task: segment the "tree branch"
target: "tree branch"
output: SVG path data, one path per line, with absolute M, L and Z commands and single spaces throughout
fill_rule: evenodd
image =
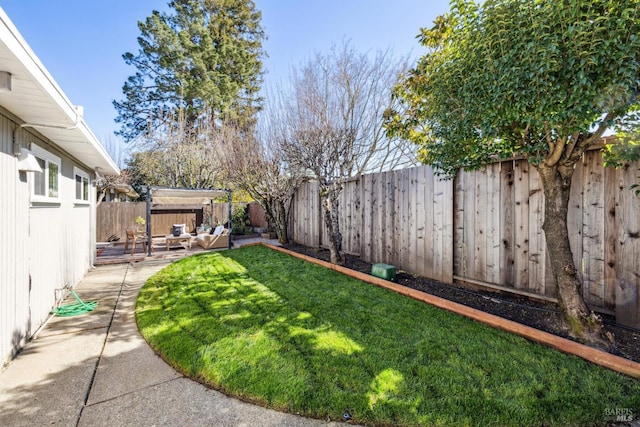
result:
M 555 153 L 556 147 L 551 137 L 550 129 L 548 121 L 544 121 L 544 126 L 545 136 L 549 150 L 549 154 L 550 152 L 553 156 L 554 151 Z
M 613 119 L 616 115 L 611 112 L 609 112 L 604 118 L 598 128 L 590 137 L 586 138 L 579 144 L 578 148 L 583 152 L 587 149 L 593 144 L 600 139 L 608 127 L 607 122 Z
M 546 166 L 551 167 L 556 166 L 565 151 L 566 143 L 567 141 L 567 137 L 563 137 L 554 143 L 550 141 L 550 148 L 553 147 L 552 151 L 550 153 L 547 157 L 544 162 Z M 550 138 L 547 134 L 547 139 L 549 142 Z

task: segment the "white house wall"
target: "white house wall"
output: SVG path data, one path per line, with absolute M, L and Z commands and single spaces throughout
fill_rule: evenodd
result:
M 22 345 L 30 327 L 29 322 L 29 273 L 28 260 L 26 256 L 28 245 L 28 210 L 29 196 L 27 183 L 21 180 L 16 167 L 16 159 L 12 154 L 11 131 L 12 123 L 5 117 L 0 115 L 0 255 L 0 335 L 2 339 L 0 343 L 0 360 L 5 361 L 11 354 L 14 348 Z
M 20 129 L 17 134 L 21 147 L 28 148 L 34 143 L 59 157 L 62 163 L 59 186 L 60 204 L 31 203 L 30 196 L 33 173 L 19 172 L 12 148 L 12 131 L 17 125 L 10 113 L 0 110 L 0 306 L 0 365 L 8 361 L 23 344 L 46 320 L 55 302 L 56 290 L 66 286 L 75 287 L 91 266 L 95 256 L 95 188 L 90 186 L 89 203 L 75 203 L 75 183 L 74 166 L 89 174 L 91 180 L 95 178 L 91 170 L 70 157 L 32 129 Z

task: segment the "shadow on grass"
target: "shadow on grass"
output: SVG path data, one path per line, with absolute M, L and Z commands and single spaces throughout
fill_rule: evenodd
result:
M 357 422 L 378 425 L 527 425 L 545 423 L 553 425 L 605 423 L 605 413 L 613 408 L 640 408 L 640 382 L 466 319 L 260 246 L 190 257 L 171 266 L 151 278 L 140 293 L 137 312 L 140 328 L 151 344 L 182 371 L 229 394 L 273 408 L 320 418 L 338 419 L 347 410 Z

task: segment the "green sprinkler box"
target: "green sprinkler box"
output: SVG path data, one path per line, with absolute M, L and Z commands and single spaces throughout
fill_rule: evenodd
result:
M 394 266 L 382 263 L 377 263 L 372 265 L 371 275 L 387 280 L 394 281 L 396 277 L 396 269 Z

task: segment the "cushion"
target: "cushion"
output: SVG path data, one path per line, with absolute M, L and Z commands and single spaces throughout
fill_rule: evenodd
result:
M 211 234 L 214 235 L 220 235 L 222 234 L 224 230 L 224 226 L 220 225 L 221 226 L 218 226 L 213 230 Z
M 186 234 L 186 224 L 173 224 L 172 229 L 172 234 L 177 237 L 183 234 Z

